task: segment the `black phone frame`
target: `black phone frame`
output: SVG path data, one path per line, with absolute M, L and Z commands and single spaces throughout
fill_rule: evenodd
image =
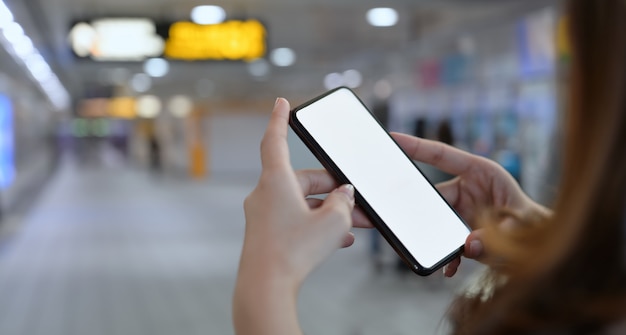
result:
M 351 184 L 350 181 L 336 165 L 328 155 L 300 122 L 297 117 L 297 112 L 302 109 L 340 90 L 348 90 L 362 105 L 380 126 L 394 143 L 400 148 L 398 144 L 380 122 L 371 112 L 359 97 L 348 87 L 341 86 L 326 92 L 316 97 L 301 104 L 290 111 L 289 124 L 294 132 L 339 184 Z M 429 276 L 444 266 L 463 253 L 464 249 L 463 245 L 441 260 L 431 267 L 427 268 L 421 265 L 411 254 L 388 226 L 384 222 L 358 191 L 358 189 L 355 189 L 355 203 L 359 206 L 375 227 L 396 252 L 407 266 L 414 272 L 421 276 Z M 409 156 L 402 150 L 401 150 L 414 166 L 419 173 L 423 176 L 465 226 L 471 233 L 471 229 L 456 211 L 445 199 L 432 183 Z

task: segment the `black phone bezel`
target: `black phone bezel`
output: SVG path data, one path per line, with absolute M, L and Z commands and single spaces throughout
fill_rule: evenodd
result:
M 362 105 L 380 126 L 394 143 L 399 147 L 397 143 L 376 117 L 371 112 L 363 102 L 350 88 L 342 86 L 331 90 L 301 104 L 290 111 L 289 124 L 294 132 L 339 184 L 352 184 L 349 180 L 330 158 L 317 142 L 300 122 L 297 117 L 297 112 L 302 109 L 340 90 L 348 90 Z M 428 276 L 435 272 L 463 253 L 464 247 L 463 245 L 430 268 L 423 267 L 410 253 L 402 243 L 357 190 L 356 188 L 355 193 L 355 202 L 360 207 L 376 228 L 410 269 L 417 274 L 421 276 Z M 437 190 L 433 184 L 424 174 L 410 157 L 402 151 L 415 167 L 418 172 L 425 178 L 442 199 L 470 232 L 471 229 L 462 218 Z

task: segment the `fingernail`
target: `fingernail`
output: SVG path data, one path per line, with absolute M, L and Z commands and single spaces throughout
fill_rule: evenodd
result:
M 444 276 L 448 276 L 446 275 L 449 267 L 449 266 L 447 263 L 445 266 L 444 264 L 443 271 Z
M 353 185 L 349 184 L 345 184 L 347 185 L 343 185 L 337 190 L 342 193 L 343 193 L 349 197 L 349 199 L 353 200 L 354 198 L 354 194 L 355 190 Z
M 275 108 L 277 106 L 281 98 L 279 97 L 277 98 L 276 98 L 274 106 Z
M 474 240 L 470 242 L 469 249 L 470 256 L 474 258 L 478 257 L 482 254 L 483 250 L 483 247 L 482 242 L 481 242 L 478 240 Z

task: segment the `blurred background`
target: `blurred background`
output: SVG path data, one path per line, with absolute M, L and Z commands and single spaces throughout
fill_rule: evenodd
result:
M 333 87 L 351 86 L 388 129 L 446 142 L 501 163 L 535 200 L 549 205 L 558 179 L 560 121 L 569 54 L 561 0 L 259 0 L 0 0 L 0 334 L 231 334 L 231 299 L 244 229 L 242 201 L 255 184 L 260 171 L 258 146 L 275 99 L 281 95 L 295 106 Z M 480 266 L 466 260 L 454 279 L 446 279 L 439 273 L 424 279 L 409 273 L 376 232 L 358 231 L 355 246 L 339 252 L 306 282 L 299 304 L 303 329 L 309 334 L 403 334 L 447 332 L 444 314 L 452 298 L 470 282 Z M 291 160 L 296 168 L 321 167 L 300 141 L 290 133 Z M 431 167 L 421 165 L 435 183 L 450 177 Z

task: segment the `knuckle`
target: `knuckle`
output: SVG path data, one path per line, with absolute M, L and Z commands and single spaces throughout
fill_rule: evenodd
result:
M 271 136 L 266 135 L 261 139 L 260 146 L 262 148 L 264 148 L 268 146 L 269 142 L 271 142 Z
M 247 196 L 246 197 L 243 202 L 243 207 L 245 211 L 249 210 L 250 209 L 253 202 L 253 193 L 252 193 Z
M 433 165 L 436 165 L 442 161 L 444 156 L 445 151 L 445 147 L 441 146 L 439 146 L 434 152 L 432 157 Z
M 296 177 L 298 181 L 298 183 L 305 189 L 309 189 L 310 179 L 308 176 L 304 171 L 296 171 Z
M 261 139 L 259 147 L 261 154 L 263 154 L 267 147 L 267 137 L 265 136 Z

